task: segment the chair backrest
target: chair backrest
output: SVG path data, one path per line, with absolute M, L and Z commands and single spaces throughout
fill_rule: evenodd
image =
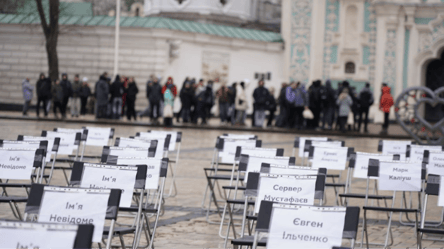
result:
M 58 153 L 58 151 L 60 144 L 60 140 L 62 140 L 58 137 L 54 138 L 43 137 L 39 136 L 27 136 L 19 135 L 17 139 L 19 141 L 47 141 L 48 143 L 46 158 L 47 163 L 48 162 L 51 160 L 51 154 L 56 153 Z
M 82 139 L 82 133 L 78 132 L 77 133 L 71 132 L 46 131 L 44 129 L 41 134 L 42 137 L 53 138 L 53 139 L 58 138 L 60 138 L 60 142 L 58 150 L 58 154 L 65 155 L 70 155 L 72 154 L 74 149 L 78 148 Z
M 444 175 L 444 152 L 438 152 L 432 151 L 431 153 L 428 149 L 424 151 L 423 161 L 427 166 L 427 173 L 429 174 Z
M 305 157 L 309 154 L 309 150 L 311 146 L 326 147 L 334 148 L 339 147 L 344 147 L 345 145 L 345 141 L 335 140 L 331 140 L 323 141 L 306 139 L 305 142 L 305 144 L 303 148 Z
M 150 147 L 141 148 L 131 147 L 116 147 L 104 146 L 102 151 L 101 160 L 102 163 L 116 164 L 117 162 L 118 157 L 149 157 L 154 159 L 157 148 L 157 140 L 152 140 L 151 143 Z
M 283 175 L 313 175 L 320 174 L 320 172 L 326 172 L 325 168 L 314 169 L 310 167 L 306 166 L 290 166 L 274 165 L 267 163 L 262 163 L 260 173 L 274 174 Z
M 174 151 L 176 148 L 176 144 L 180 144 L 182 139 L 182 132 L 180 131 L 162 131 L 152 130 L 148 130 L 147 134 L 148 133 L 155 134 L 164 134 L 171 135 L 171 140 L 169 144 L 169 151 Z M 142 132 L 143 133 L 137 133 L 136 136 L 144 137 L 142 136 L 146 135 Z
M 299 149 L 298 153 L 298 157 L 302 158 L 307 156 L 306 155 L 304 152 L 305 144 L 306 139 L 307 140 L 316 141 L 327 141 L 330 139 L 326 137 L 300 137 L 296 136 L 294 142 L 293 147 L 294 149 L 298 148 Z
M 145 189 L 158 189 L 159 185 L 159 181 L 161 176 L 161 171 L 167 169 L 169 160 L 168 158 L 159 158 L 137 157 L 118 157 L 116 161 L 111 164 L 118 165 L 147 165 L 146 181 L 145 185 Z
M 121 189 L 99 189 L 83 188 L 61 187 L 47 186 L 40 184 L 32 184 L 30 193 L 25 210 L 26 215 L 38 215 L 38 222 L 44 222 L 68 224 L 94 224 L 94 231 L 93 242 L 100 242 L 102 238 L 103 228 L 106 219 L 112 220 L 116 220 L 120 203 Z
M 401 156 L 401 160 L 405 160 L 405 158 L 407 150 L 407 145 L 410 145 L 415 143 L 411 141 L 401 140 L 379 140 L 378 145 L 378 152 L 380 152 L 383 154 L 398 154 Z
M 90 224 L 86 225 L 74 225 L 64 224 L 66 225 L 47 223 L 33 223 L 29 222 L 0 220 L 0 248 L 80 248 L 91 248 L 94 226 Z
M 265 157 L 254 155 L 249 155 L 241 154 L 239 162 L 238 172 L 245 172 L 245 176 L 244 181 L 247 182 L 249 172 L 260 172 L 262 163 L 267 163 L 276 165 L 289 166 L 294 166 L 295 161 L 294 157 Z
M 390 154 L 383 154 L 369 153 L 359 152 L 355 152 L 351 154 L 348 167 L 354 169 L 353 173 L 353 177 L 357 178 L 361 178 L 363 179 L 367 178 L 369 160 L 371 159 L 375 159 L 383 161 L 388 161 L 395 160 L 396 155 Z
M 340 246 L 342 239 L 356 239 L 357 230 L 358 228 L 360 208 L 351 206 L 345 207 L 319 207 L 282 204 L 266 201 L 262 201 L 257 221 L 256 231 L 269 233 L 268 237 L 267 246 L 274 248 L 330 248 L 333 246 Z
M 23 149 L 17 148 L 0 148 L 0 179 L 15 180 L 31 180 L 31 175 L 34 169 L 38 168 L 42 168 L 44 155 L 45 155 L 45 150 L 36 148 Z
M 91 146 L 105 146 L 109 145 L 109 140 L 111 139 L 112 140 L 114 136 L 114 128 L 106 127 L 91 127 L 87 126 L 89 127 L 82 127 L 83 130 L 87 130 L 88 134 L 86 140 L 86 145 Z
M 292 175 L 277 175 L 254 173 L 250 172 L 248 177 L 249 179 L 247 187 L 252 180 L 254 184 L 249 186 L 257 185 L 257 195 L 255 209 L 255 213 L 259 212 L 260 202 L 263 201 L 270 201 L 289 204 L 310 205 L 314 205 L 317 199 L 322 206 L 323 195 L 324 196 L 326 176 L 325 174 L 313 175 L 300 175 L 296 174 Z M 255 194 L 253 189 L 248 189 L 249 191 L 245 193 L 247 197 L 247 193 Z
M 406 157 L 411 161 L 417 161 L 422 162 L 423 160 L 424 155 L 424 151 L 427 150 L 430 152 L 441 152 L 444 150 L 444 146 L 438 145 L 407 145 Z
M 237 148 L 238 147 L 262 147 L 262 141 L 260 140 L 256 140 L 255 138 L 243 139 L 236 139 L 229 137 L 218 137 L 216 140 L 216 144 L 215 148 L 218 150 L 219 163 L 232 164 L 233 164 L 237 161 L 235 161 L 235 156 Z
M 245 147 L 237 146 L 235 154 L 235 161 L 239 162 L 240 156 L 241 154 L 250 155 L 256 155 L 269 157 L 278 156 L 284 156 L 284 149 L 280 148 L 271 148 L 251 147 Z
M 121 207 L 130 207 L 133 195 L 134 189 L 145 189 L 145 184 L 147 176 L 147 165 L 127 166 L 122 166 L 86 163 L 82 162 L 74 162 L 70 181 L 70 185 L 76 187 L 98 189 L 121 189 L 122 191 L 120 202 Z
M 149 139 L 142 138 L 138 137 L 122 138 L 120 137 L 116 138 L 114 146 L 119 147 L 131 147 L 135 148 L 139 147 L 150 147 L 154 146 L 152 141 L 156 141 L 156 148 L 155 157 L 163 157 L 165 152 L 168 152 L 168 148 L 171 136 L 167 135 L 166 137 L 162 137 L 158 136 L 157 138 Z
M 354 151 L 354 147 L 336 147 L 334 148 L 326 147 L 310 146 L 309 153 L 309 159 L 312 160 L 312 168 L 325 168 L 335 170 L 344 170 L 346 166 L 347 161 L 349 160 L 351 155 Z

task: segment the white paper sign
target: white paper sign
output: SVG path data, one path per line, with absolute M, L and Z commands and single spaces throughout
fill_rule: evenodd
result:
M 429 162 L 427 166 L 427 170 L 428 174 L 444 175 L 444 153 L 440 152 L 430 152 L 429 157 Z
M 269 174 L 280 175 L 317 175 L 318 171 L 319 170 L 313 169 L 311 167 L 295 166 L 290 166 L 286 167 L 275 165 L 270 165 Z
M 283 203 L 302 205 L 313 205 L 314 203 L 315 188 L 317 176 L 290 176 L 268 177 L 262 174 L 259 180 L 259 184 L 258 197 L 256 198 L 255 209 L 255 213 L 259 213 L 260 204 L 262 200 Z
M 168 150 L 170 151 L 174 151 L 175 150 L 176 142 L 178 134 L 177 132 L 158 131 L 152 131 L 150 132 L 140 132 L 140 137 L 143 138 L 148 138 L 151 136 L 157 137 L 160 135 L 162 135 L 166 137 L 166 135 L 171 135 L 171 137 Z
M 410 156 L 410 161 L 416 161 L 421 162 L 423 161 L 424 151 L 427 150 L 430 152 L 442 152 L 442 147 L 440 146 L 429 146 L 415 145 L 411 145 Z
M 379 185 L 379 190 L 398 191 L 420 191 L 421 187 L 421 176 L 422 162 L 398 162 L 394 161 L 390 162 L 380 161 L 379 164 L 379 177 L 378 181 Z
M 393 159 L 393 155 L 374 154 L 358 152 L 356 154 L 354 173 L 353 177 L 358 178 L 367 178 L 368 172 L 369 159 L 373 159 L 383 161 L 390 161 Z
M 253 156 L 249 156 L 249 158 L 247 168 L 244 179 L 245 184 L 246 183 L 248 179 L 248 173 L 251 172 L 260 172 L 262 163 L 267 163 L 271 165 L 274 164 L 272 165 L 288 166 L 289 162 L 289 157 L 267 157 Z
M 107 128 L 89 127 L 85 127 L 88 131 L 88 135 L 86 141 L 86 145 L 91 146 L 106 146 L 108 145 L 109 137 L 111 132 L 111 128 Z
M 51 131 L 47 131 L 46 137 L 54 139 L 54 138 L 59 137 L 60 139 L 60 143 L 59 147 L 58 154 L 63 155 L 71 155 L 73 152 L 77 147 L 77 146 L 73 144 L 75 143 L 76 133 L 55 132 Z
M 219 152 L 219 163 L 223 163 L 232 164 L 235 162 L 235 155 L 236 149 L 238 146 L 251 148 L 252 147 L 256 147 L 256 140 L 252 140 L 248 139 L 244 140 L 234 140 L 230 139 L 225 139 L 224 142 L 224 147 L 223 151 Z
M 278 149 L 272 148 L 262 148 L 252 147 L 250 148 L 241 148 L 241 154 L 249 155 L 254 156 L 272 157 L 276 156 L 277 150 Z M 235 157 L 235 152 L 230 152 L 230 155 L 234 157 Z
M 439 194 L 438 199 L 438 206 L 444 206 L 444 177 L 442 176 L 440 176 Z
M 105 189 L 121 189 L 122 191 L 120 202 L 120 207 L 130 207 L 131 203 L 135 184 L 135 180 L 137 172 L 137 168 L 128 169 L 128 167 L 114 166 L 103 166 L 99 167 L 89 166 L 85 165 L 82 179 L 80 187 L 84 188 Z
M 93 224 L 94 226 L 93 242 L 101 242 L 105 220 L 110 191 L 94 192 L 85 192 L 91 190 L 84 190 L 68 192 L 45 190 L 42 200 L 38 221 L 41 222 L 62 223 L 69 224 Z
M 2 147 L 0 148 L 7 148 L 14 149 L 12 148 L 21 149 L 39 149 L 40 147 L 40 141 L 3 141 Z M 47 152 L 47 153 L 45 156 L 45 161 L 48 162 L 51 160 L 51 154 L 48 148 L 50 148 L 53 146 L 48 143 Z
M 5 149 L 0 149 L 0 179 L 23 180 L 28 180 L 31 178 L 34 162 L 35 157 L 36 149 L 23 150 Z
M 55 153 L 52 152 L 54 144 L 54 138 L 43 137 L 25 136 L 23 138 L 24 141 L 48 141 L 48 146 L 47 150 L 46 159 L 45 157 L 46 162 L 50 162 L 50 161 Z
M 330 249 L 335 246 L 341 246 L 342 242 L 342 238 L 345 220 L 345 208 L 325 208 L 333 211 L 320 211 L 321 207 L 316 207 L 300 206 L 297 208 L 273 208 L 267 244 L 267 249 L 300 248 Z
M 36 223 L 32 224 L 22 223 L 18 226 L 14 227 L 10 226 L 2 226 L 0 221 L 0 248 L 36 248 L 41 249 L 48 248 L 46 249 L 57 248 L 73 248 L 77 232 L 77 226 L 55 226 L 51 227 L 48 225 L 43 226 L 43 225 Z
M 135 158 L 127 157 L 118 157 L 117 162 L 118 165 L 147 165 L 147 176 L 145 185 L 145 189 L 157 189 L 158 187 L 159 182 L 162 159 L 154 158 L 156 159 L 145 157 L 133 157 Z
M 411 145 L 411 141 L 399 141 L 387 140 L 383 140 L 382 143 L 383 143 L 382 148 L 382 154 L 397 154 L 401 155 L 401 161 L 402 160 L 406 160 L 402 158 L 402 156 L 405 156 L 407 149 L 407 145 Z
M 314 147 L 314 151 L 312 163 L 312 168 L 316 169 L 323 168 L 334 170 L 344 170 L 346 165 L 347 160 L 348 148 L 346 147 L 329 148 L 323 147 Z
M 145 140 L 147 139 L 137 138 L 132 139 L 128 138 L 120 138 L 119 146 L 117 147 L 139 148 L 150 148 L 152 140 Z M 160 138 L 156 139 L 152 139 L 157 140 L 157 144 L 155 156 L 157 158 L 162 158 L 163 156 L 165 140 Z
M 148 155 L 148 148 L 141 148 L 121 147 L 111 147 L 110 146 L 109 155 L 113 156 L 122 157 L 147 157 Z
M 298 155 L 301 159 L 302 158 L 304 157 L 304 151 L 305 143 L 306 140 L 319 141 L 326 141 L 329 139 L 326 137 L 300 137 L 299 140 L 299 150 Z M 306 158 L 308 155 L 307 153 L 307 156 L 305 156 Z

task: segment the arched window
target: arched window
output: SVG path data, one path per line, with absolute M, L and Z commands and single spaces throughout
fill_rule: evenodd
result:
M 140 9 L 138 6 L 135 11 L 135 16 L 140 16 Z
M 345 73 L 348 74 L 354 74 L 355 72 L 355 64 L 352 62 L 347 62 L 345 65 Z

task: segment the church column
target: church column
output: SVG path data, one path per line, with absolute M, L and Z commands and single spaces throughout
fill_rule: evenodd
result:
M 313 6 L 312 13 L 311 38 L 310 61 L 310 70 L 308 86 L 309 84 L 310 86 L 312 81 L 320 79 L 322 80 L 323 76 L 323 67 L 324 45 L 325 26 L 326 10 L 326 0 L 313 0 Z

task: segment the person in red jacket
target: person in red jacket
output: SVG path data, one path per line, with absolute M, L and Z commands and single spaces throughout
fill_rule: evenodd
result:
M 394 102 L 393 97 L 390 92 L 391 92 L 391 88 L 386 85 L 388 84 L 383 83 L 382 89 L 382 93 L 380 101 L 379 109 L 384 112 L 384 122 L 382 128 L 381 134 L 387 134 L 387 132 L 389 124 L 389 118 L 390 108 L 393 106 Z
M 162 88 L 162 94 L 164 94 L 166 90 L 166 89 L 170 89 L 173 94 L 174 97 L 178 96 L 177 95 L 177 89 L 173 82 L 173 78 L 171 77 L 169 77 L 166 83 Z

